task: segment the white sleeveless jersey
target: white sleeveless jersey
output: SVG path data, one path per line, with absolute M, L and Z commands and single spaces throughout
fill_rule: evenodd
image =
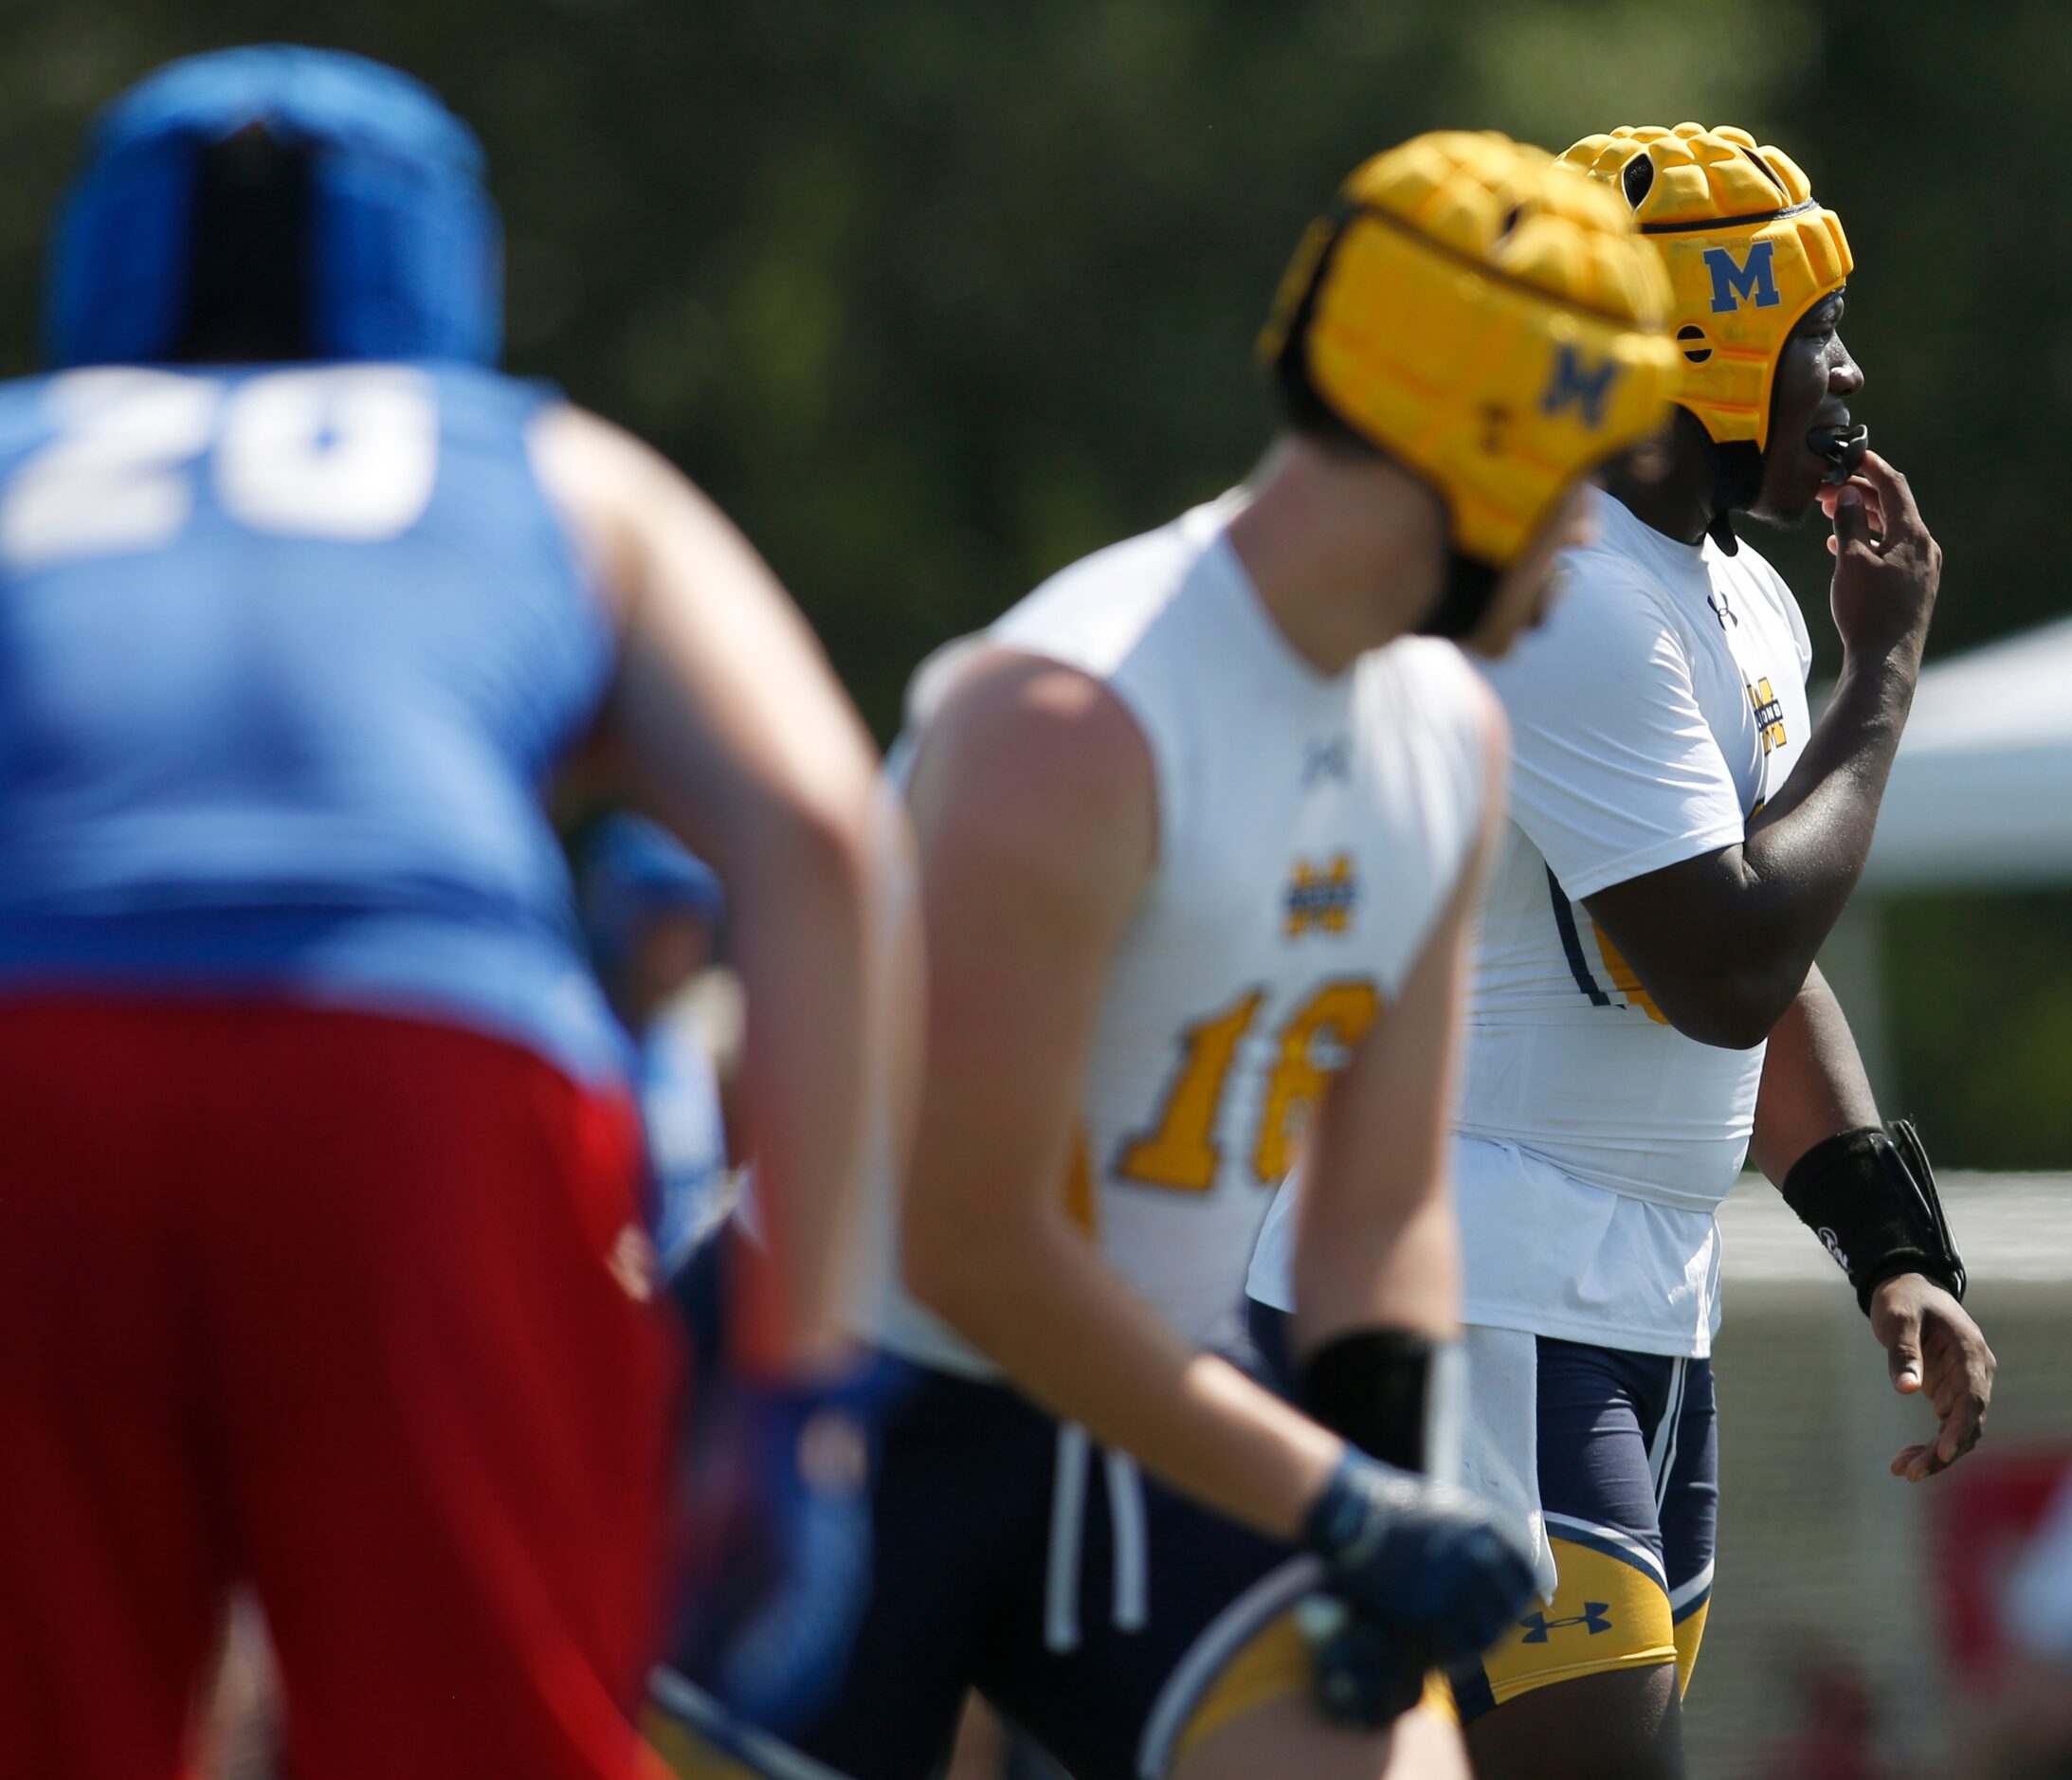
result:
M 1058 1188 L 1107 1258 L 1186 1339 L 1209 1342 L 1237 1307 L 1258 1226 L 1318 1096 L 1400 987 L 1452 891 L 1478 834 L 1486 780 L 1481 690 L 1461 654 L 1445 643 L 1406 638 L 1327 679 L 1300 658 L 1268 616 L 1225 533 L 1243 498 L 1234 496 L 1083 560 L 1047 582 L 978 637 L 952 645 L 922 667 L 910 705 L 908 738 L 918 736 L 973 648 L 988 645 L 1054 659 L 1101 681 L 1132 714 L 1147 740 L 1155 772 L 1159 841 L 1154 870 L 1115 957 L 1086 1069 L 1071 1176 Z M 981 1372 L 991 1369 L 936 1318 L 895 1287 L 880 1333 L 887 1347 L 931 1364 Z
M 1808 741 L 1809 642 L 1797 604 L 1780 576 L 1745 542 L 1735 555 L 1665 538 L 1600 493 L 1594 544 L 1564 555 L 1562 593 L 1550 621 L 1485 672 L 1510 716 L 1514 746 L 1510 816 L 1481 912 L 1456 1170 L 1463 1227 L 1467 1320 L 1659 1353 L 1705 1354 L 1718 1321 L 1718 1241 L 1712 1209 L 1735 1181 L 1746 1154 L 1764 1053 L 1705 1046 L 1670 1027 L 1584 902 L 1601 890 L 1745 839 L 1748 819 L 1783 785 Z

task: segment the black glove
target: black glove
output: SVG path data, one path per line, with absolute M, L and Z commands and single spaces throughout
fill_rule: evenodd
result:
M 1531 1597 L 1534 1575 L 1530 1553 L 1478 1498 L 1451 1485 L 1434 1483 L 1349 1450 L 1304 1520 L 1302 1538 L 1325 1562 L 1324 1595 L 1345 1607 L 1342 1616 L 1305 1615 L 1326 1712 L 1348 1722 L 1379 1726 L 1417 1702 L 1425 1672 L 1480 1655 L 1504 1634 Z

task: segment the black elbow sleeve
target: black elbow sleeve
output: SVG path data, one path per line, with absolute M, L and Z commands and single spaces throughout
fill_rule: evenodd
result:
M 1375 1328 L 1350 1332 L 1326 1342 L 1300 1368 L 1300 1405 L 1308 1414 L 1371 1456 L 1412 1472 L 1430 1472 L 1458 1445 L 1463 1358 L 1458 1343 L 1402 1329 Z

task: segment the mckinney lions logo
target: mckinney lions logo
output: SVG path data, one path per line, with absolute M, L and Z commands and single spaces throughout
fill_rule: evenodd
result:
M 1541 414 L 1554 418 L 1571 406 L 1577 408 L 1581 424 L 1593 430 L 1603 426 L 1606 402 L 1619 367 L 1609 356 L 1593 368 L 1586 368 L 1573 347 L 1565 342 L 1558 346 L 1551 377 L 1540 402 Z
M 1761 736 L 1765 755 L 1785 744 L 1787 739 L 1781 701 L 1774 695 L 1771 680 L 1765 676 L 1756 684 L 1745 685 Z
M 1773 259 L 1774 244 L 1768 240 L 1750 243 L 1745 261 L 1736 262 L 1732 249 L 1724 246 L 1707 248 L 1702 257 L 1712 281 L 1711 309 L 1715 314 L 1731 312 L 1751 301 L 1757 308 L 1776 306 L 1782 301 L 1774 278 Z
M 1342 853 L 1335 856 L 1326 869 L 1319 871 L 1301 859 L 1295 863 L 1292 880 L 1284 895 L 1285 935 L 1296 938 L 1313 930 L 1334 935 L 1345 933 L 1359 889 L 1351 857 Z

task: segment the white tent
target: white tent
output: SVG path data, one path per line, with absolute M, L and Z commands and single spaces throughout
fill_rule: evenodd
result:
M 1878 891 L 1934 886 L 2006 887 L 2072 881 L 2072 617 L 2007 638 L 1925 670 L 1884 797 L 1864 883 Z

